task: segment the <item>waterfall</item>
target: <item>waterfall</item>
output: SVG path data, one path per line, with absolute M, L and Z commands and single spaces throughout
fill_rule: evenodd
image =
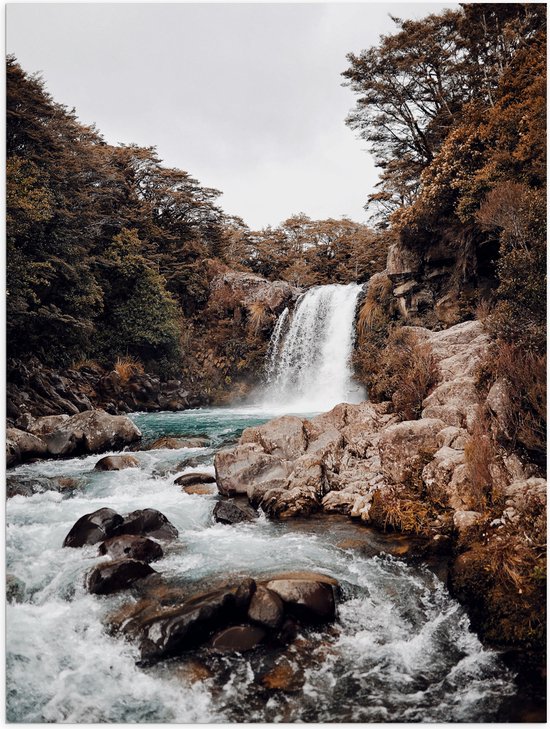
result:
M 262 404 L 270 409 L 283 409 L 287 412 L 316 412 L 328 410 L 341 402 L 357 403 L 366 398 L 364 389 L 354 382 L 351 363 L 355 334 L 354 324 L 357 299 L 362 288 L 360 284 L 332 285 L 313 287 L 301 296 L 292 315 L 286 309 L 280 316 L 273 333 L 268 354 L 267 370 L 267 381 Z

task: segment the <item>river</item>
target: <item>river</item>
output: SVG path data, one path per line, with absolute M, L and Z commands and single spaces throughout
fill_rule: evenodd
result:
M 93 471 L 97 456 L 24 464 L 8 472 L 10 480 L 34 485 L 35 494 L 7 499 L 6 570 L 24 583 L 23 601 L 7 605 L 7 719 L 12 722 L 144 722 L 169 723 L 253 721 L 264 722 L 351 722 L 440 721 L 480 722 L 501 719 L 517 691 L 513 676 L 495 651 L 484 648 L 470 629 L 467 616 L 434 572 L 422 565 L 409 564 L 384 547 L 384 538 L 337 517 L 323 521 L 257 522 L 228 526 L 213 523 L 212 514 L 216 496 L 187 495 L 172 483 L 178 475 L 194 470 L 211 471 L 215 449 L 235 439 L 244 427 L 266 421 L 273 413 L 251 409 L 205 409 L 179 413 L 133 414 L 147 442 L 162 434 L 204 434 L 211 438 L 212 448 L 139 451 L 140 468 L 108 473 Z M 62 549 L 63 539 L 79 516 L 107 506 L 123 514 L 146 506 L 161 510 L 179 530 L 179 538 L 153 566 L 166 577 L 191 587 L 238 575 L 257 577 L 285 570 L 314 570 L 336 577 L 342 588 L 336 624 L 319 632 L 304 630 L 284 658 L 292 679 L 285 691 L 268 689 L 257 679 L 272 658 L 260 649 L 244 655 L 213 657 L 203 648 L 186 657 L 147 668 L 137 667 L 137 647 L 105 631 L 105 618 L 129 599 L 124 593 L 99 597 L 85 592 L 83 575 L 97 560 L 97 547 Z M 58 477 L 77 479 L 78 487 L 60 492 L 52 487 Z M 362 547 L 355 544 L 361 531 Z

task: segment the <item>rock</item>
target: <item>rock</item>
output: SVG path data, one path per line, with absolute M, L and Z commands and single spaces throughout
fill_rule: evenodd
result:
M 197 437 L 193 436 L 189 437 L 174 437 L 164 436 L 154 441 L 146 450 L 165 449 L 169 449 L 173 450 L 185 448 L 201 448 L 208 447 L 211 442 L 209 438 L 205 437 Z
M 211 296 L 211 303 L 215 305 L 216 300 L 234 300 L 245 306 L 255 303 L 263 304 L 267 311 L 277 315 L 281 313 L 285 307 L 301 295 L 301 290 L 284 281 L 269 281 L 257 275 L 245 272 L 228 271 L 214 278 L 210 286 Z
M 298 417 L 290 415 L 276 418 L 260 426 L 248 428 L 243 431 L 240 441 L 241 444 L 254 443 L 260 445 L 264 452 L 284 460 L 294 460 L 304 453 L 307 447 L 307 442 L 303 420 Z
M 266 587 L 277 594 L 283 601 L 291 613 L 299 619 L 308 622 L 324 622 L 333 620 L 335 616 L 334 586 L 325 582 L 299 579 L 277 579 L 268 581 Z
M 405 483 L 415 471 L 422 467 L 438 448 L 437 437 L 439 433 L 446 425 L 442 420 L 429 418 L 413 421 L 406 421 L 392 425 L 382 431 L 378 445 L 382 470 L 385 476 L 393 483 Z
M 103 563 L 92 569 L 87 576 L 87 587 L 90 592 L 94 594 L 110 594 L 127 588 L 137 581 L 156 572 L 147 563 L 133 559 L 121 559 Z
M 253 596 L 248 611 L 248 617 L 253 623 L 257 623 L 269 629 L 276 629 L 281 625 L 284 615 L 284 606 L 280 597 L 274 592 L 262 586 L 259 586 Z
M 211 642 L 211 647 L 214 651 L 223 653 L 230 652 L 245 652 L 251 650 L 256 647 L 263 641 L 267 634 L 265 630 L 258 626 L 244 625 L 233 626 L 221 631 L 214 636 Z
M 43 440 L 25 431 L 14 428 L 6 428 L 6 464 L 8 467 L 30 458 L 39 457 L 43 457 L 47 455 L 47 447 Z
M 74 415 L 44 437 L 49 455 L 61 456 L 76 455 L 91 453 L 97 453 L 107 450 L 117 450 L 140 439 L 142 434 L 132 421 L 125 416 L 116 416 L 110 415 L 102 410 L 91 410 Z
M 40 436 L 46 435 L 50 433 L 68 420 L 69 420 L 70 416 L 66 414 L 60 414 L 62 415 L 45 416 L 34 419 L 27 428 L 28 432 L 32 433 L 33 435 Z
M 487 395 L 486 403 L 491 412 L 496 418 L 500 432 L 510 438 L 509 428 L 510 430 L 510 417 L 512 410 L 512 404 L 510 400 L 509 387 L 503 378 L 498 378 L 491 387 Z
M 125 453 L 124 455 L 108 456 L 99 459 L 95 465 L 95 470 L 104 471 L 117 471 L 129 468 L 139 468 L 140 466 L 138 459 L 133 456 Z
M 277 457 L 264 452 L 257 443 L 247 443 L 232 448 L 218 451 L 214 460 L 216 479 L 220 493 L 227 496 L 232 496 L 236 494 L 245 494 L 254 489 L 266 489 L 286 486 L 287 480 L 292 468 L 292 464 Z
M 193 495 L 214 495 L 218 494 L 217 484 L 213 483 L 208 484 L 193 484 L 183 487 L 183 491 L 188 494 Z
M 135 535 L 148 536 L 163 540 L 172 540 L 178 537 L 178 531 L 174 525 L 169 521 L 165 515 L 154 509 L 135 510 L 123 518 L 116 530 L 116 535 Z
M 25 594 L 25 583 L 13 574 L 6 574 L 6 600 L 9 604 L 14 602 L 19 603 L 23 602 Z
M 185 474 L 175 479 L 174 483 L 183 487 L 199 484 L 208 484 L 215 483 L 216 480 L 214 476 L 208 473 L 194 472 L 192 473 Z
M 219 523 L 229 525 L 244 522 L 254 521 L 259 515 L 250 507 L 243 504 L 239 504 L 232 500 L 224 500 L 218 502 L 214 508 L 213 513 L 214 520 Z
M 465 446 L 469 439 L 468 431 L 465 429 L 454 426 L 449 426 L 438 433 L 437 440 L 437 444 L 440 448 L 446 446 L 458 450 L 464 450 Z
M 331 491 L 323 498 L 322 503 L 323 510 L 327 513 L 337 513 L 350 515 L 358 495 L 354 492 L 338 491 Z
M 478 521 L 481 516 L 481 512 L 473 511 L 458 510 L 454 512 L 453 519 L 454 525 L 460 536 L 462 535 L 472 526 Z
M 465 461 L 464 452 L 445 446 L 435 452 L 432 460 L 425 466 L 422 472 L 422 479 L 430 499 L 434 502 L 457 509 L 463 509 L 465 505 L 464 495 L 457 487 L 457 481 L 452 481 L 457 468 L 464 465 Z
M 203 642 L 215 631 L 219 630 L 236 621 L 241 621 L 246 615 L 247 609 L 256 586 L 254 580 L 246 579 L 233 585 L 188 599 L 180 605 L 166 607 L 140 620 L 139 616 L 124 626 L 125 632 L 130 632 L 141 638 L 141 651 L 142 661 L 151 662 L 167 657 L 179 655 Z
M 148 538 L 134 535 L 120 535 L 106 540 L 99 546 L 98 555 L 107 555 L 116 560 L 121 559 L 132 559 L 148 563 L 162 558 L 163 554 L 162 547 L 156 542 Z
M 63 542 L 63 547 L 71 547 L 75 548 L 95 544 L 108 538 L 113 536 L 118 527 L 122 524 L 123 518 L 113 510 L 108 508 L 103 508 L 81 517 L 73 526 Z

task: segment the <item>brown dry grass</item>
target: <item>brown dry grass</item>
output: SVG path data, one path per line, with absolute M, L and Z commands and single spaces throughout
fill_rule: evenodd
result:
M 144 368 L 140 361 L 137 358 L 129 356 L 119 356 L 115 362 L 114 369 L 119 376 L 122 384 L 127 383 L 134 376 L 138 374 L 144 374 Z
M 257 337 L 269 320 L 267 309 L 265 302 L 255 301 L 247 305 L 248 316 L 247 323 L 249 333 Z
M 360 338 L 365 337 L 369 330 L 376 330 L 381 328 L 387 324 L 388 319 L 390 312 L 393 286 L 389 278 L 384 273 L 377 273 L 370 278 L 366 296 L 360 309 L 357 324 L 358 333 Z
M 431 515 L 429 505 L 422 501 L 417 496 L 399 492 L 395 489 L 381 491 L 374 492 L 372 504 L 369 513 L 369 519 L 376 526 L 384 531 L 391 530 L 408 534 L 425 535 L 429 534 L 429 523 Z
M 501 440 L 506 441 L 509 449 L 521 451 L 545 471 L 547 445 L 546 441 L 547 401 L 547 354 L 538 354 L 499 340 L 481 366 L 478 375 L 479 382 L 488 389 L 493 382 L 500 378 L 504 380 L 508 388 L 510 406 L 507 413 L 508 427 L 508 434 L 499 433 Z
M 491 464 L 495 464 L 498 456 L 496 446 L 492 436 L 489 416 L 480 408 L 478 415 L 474 423 L 471 436 L 465 446 L 464 452 L 469 478 L 469 493 L 463 495 L 468 497 L 469 506 L 472 510 L 484 512 L 497 500 L 491 468 Z

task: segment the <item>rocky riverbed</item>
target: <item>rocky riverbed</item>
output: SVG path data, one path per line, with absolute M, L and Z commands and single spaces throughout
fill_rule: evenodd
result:
M 253 511 L 239 496 L 230 500 L 214 493 L 188 493 L 185 489 L 215 475 L 212 460 L 217 449 L 247 426 L 257 427 L 270 414 L 227 410 L 133 416 L 146 447 L 131 453 L 138 463 L 114 471 L 95 468 L 101 459 L 120 457 L 115 453 L 24 463 L 9 471 L 12 483 L 41 482 L 30 496 L 15 495 L 7 501 L 7 554 L 11 601 L 8 607 L 8 717 L 16 721 L 307 721 L 487 720 L 525 709 L 525 699 L 517 703 L 514 675 L 495 652 L 484 647 L 470 630 L 466 613 L 445 589 L 445 558 L 431 556 L 431 568 L 422 563 L 424 539 L 381 533 L 341 515 L 318 512 L 306 519 L 272 520 L 261 510 L 250 519 L 217 521 L 214 512 L 222 503 Z M 91 526 L 94 543 L 71 547 L 62 545 L 82 517 L 107 508 Z M 174 448 L 149 448 L 162 435 L 171 438 L 208 436 L 209 445 Z M 320 621 L 298 608 L 305 592 L 328 605 Z M 183 627 L 207 616 L 201 643 L 185 646 Z M 170 534 L 160 534 L 145 517 L 159 512 L 168 520 Z M 52 483 L 71 478 L 72 489 L 52 489 Z M 124 563 L 145 565 L 129 577 Z M 146 641 L 169 646 L 167 655 Z

